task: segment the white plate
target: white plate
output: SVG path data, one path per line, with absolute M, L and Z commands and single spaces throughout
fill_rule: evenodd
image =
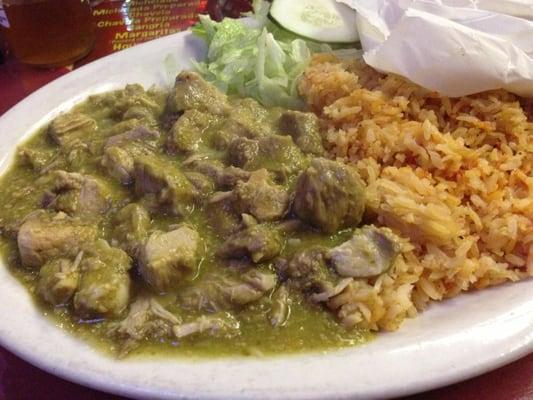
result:
M 95 351 L 87 344 L 58 329 L 35 308 L 27 292 L 8 272 L 0 265 L 0 344 L 38 367 L 75 382 L 113 393 L 143 398 L 266 398 L 380 398 L 414 393 L 468 378 L 505 364 L 533 351 L 533 280 L 469 294 L 432 306 L 418 318 L 406 322 L 398 332 L 381 334 L 373 341 L 365 345 L 326 354 L 312 354 L 262 359 L 248 358 L 213 360 L 189 360 L 185 358 L 150 361 L 115 360 Z M 176 69 L 189 66 L 191 57 L 203 57 L 205 48 L 187 32 L 150 42 L 101 59 L 62 77 L 31 95 L 0 118 L 0 170 L 5 170 L 13 155 L 16 143 L 61 111 L 84 99 L 88 94 L 107 90 L 135 82 L 148 86 L 169 84 L 172 79 L 163 66 L 166 58 L 167 65 L 176 64 Z

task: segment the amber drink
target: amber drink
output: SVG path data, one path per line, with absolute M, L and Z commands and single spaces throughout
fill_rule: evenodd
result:
M 23 63 L 37 66 L 50 67 L 67 65 L 85 56 L 91 49 L 94 44 L 95 36 L 95 27 L 90 6 L 89 0 L 0 0 L 0 14 L 4 15 L 0 22 L 2 30 L 15 56 Z

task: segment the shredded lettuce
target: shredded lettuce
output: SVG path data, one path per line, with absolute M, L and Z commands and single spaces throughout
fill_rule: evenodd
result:
M 220 22 L 215 22 L 208 16 L 200 16 L 200 22 L 191 29 L 195 35 L 205 40 L 208 46 L 207 60 L 194 63 L 195 68 L 210 82 L 226 93 L 239 95 L 245 97 L 253 97 L 265 106 L 281 106 L 289 108 L 302 108 L 303 103 L 298 94 L 297 85 L 299 78 L 307 66 L 313 52 L 332 50 L 328 45 L 308 42 L 291 34 L 276 26 L 268 19 L 269 3 L 257 0 L 253 4 L 255 12 L 245 19 L 236 19 L 226 18 Z

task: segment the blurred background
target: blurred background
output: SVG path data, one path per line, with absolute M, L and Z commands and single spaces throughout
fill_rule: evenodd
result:
M 217 21 L 226 16 L 237 17 L 243 13 L 251 10 L 251 0 L 184 0 L 178 1 L 108 0 L 4 0 L 0 3 L 0 89 L 3 94 L 0 98 L 0 115 L 26 96 L 52 80 L 72 70 L 111 53 L 151 40 L 185 30 L 197 22 L 199 14 L 208 14 Z

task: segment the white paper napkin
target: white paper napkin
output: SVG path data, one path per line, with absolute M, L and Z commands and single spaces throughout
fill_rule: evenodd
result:
M 379 70 L 399 74 L 427 88 L 448 96 L 456 97 L 491 89 L 504 88 L 519 95 L 533 97 L 533 20 L 533 0 L 336 0 L 346 4 L 358 12 L 358 30 L 364 52 L 363 56 L 366 63 Z

